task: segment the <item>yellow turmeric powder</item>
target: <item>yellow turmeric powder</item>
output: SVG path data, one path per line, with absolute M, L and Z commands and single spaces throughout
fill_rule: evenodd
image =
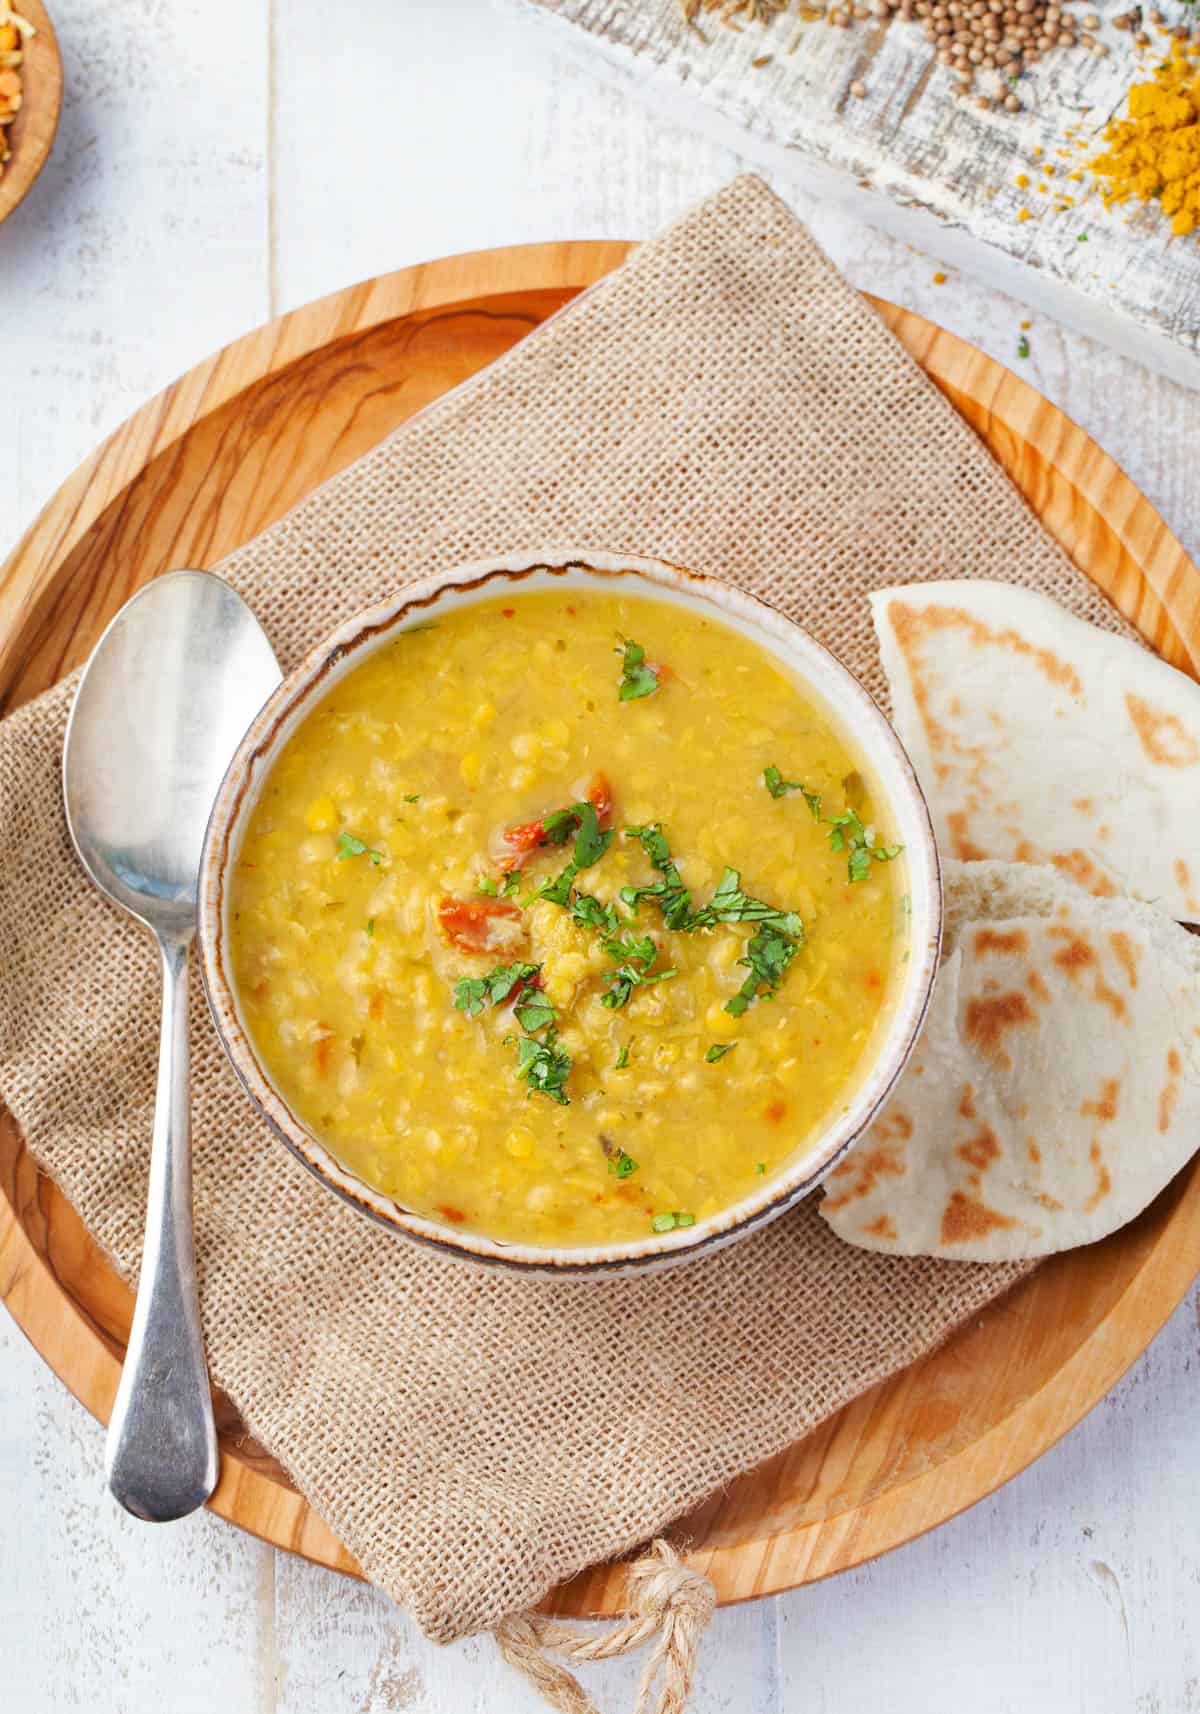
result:
M 1157 67 L 1153 80 L 1132 85 L 1128 95 L 1128 118 L 1111 121 L 1103 134 L 1107 149 L 1088 164 L 1091 174 L 1101 181 L 1102 200 L 1110 207 L 1133 198 L 1145 203 L 1158 199 L 1175 235 L 1188 236 L 1200 222 L 1200 76 L 1195 61 L 1195 52 L 1176 40 L 1170 58 Z

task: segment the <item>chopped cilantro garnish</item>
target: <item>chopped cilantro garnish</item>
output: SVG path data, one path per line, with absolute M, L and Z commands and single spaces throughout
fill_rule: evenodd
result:
M 499 893 L 499 886 L 495 880 L 486 876 L 480 878 L 477 882 L 477 891 L 491 897 L 497 897 Z
M 365 932 L 368 938 L 373 938 L 375 933 L 375 918 L 373 917 L 367 919 Z
M 645 664 L 645 652 L 642 646 L 631 640 L 625 640 L 617 646 L 615 651 L 623 656 L 623 668 L 619 691 L 619 699 L 623 702 L 643 698 L 655 692 L 659 686 L 657 669 Z
M 547 815 L 543 818 L 541 839 L 537 843 L 544 844 L 559 845 L 565 843 L 578 824 L 577 818 L 571 808 L 562 808 Z
M 765 1174 L 766 1168 L 766 1162 L 760 1162 L 756 1164 L 755 1171 L 758 1174 Z
M 733 922 L 740 921 L 771 924 L 787 935 L 802 941 L 804 934 L 803 922 L 798 913 L 783 911 L 745 893 L 741 888 L 739 871 L 726 867 L 712 899 L 692 915 L 686 926 L 692 928 L 708 926 L 715 922 Z
M 867 880 L 872 861 L 885 862 L 894 860 L 904 850 L 902 845 L 888 846 L 877 844 L 874 827 L 865 827 L 856 809 L 848 808 L 839 815 L 825 820 L 824 824 L 830 827 L 829 841 L 831 850 L 837 852 L 846 849 L 848 857 L 848 877 L 851 883 Z
M 628 1065 L 630 1052 L 629 1044 L 623 1044 L 619 1050 L 615 1064 L 614 1069 L 619 1070 L 625 1069 Z
M 583 869 L 592 866 L 608 849 L 614 836 L 611 830 L 601 830 L 596 808 L 589 802 L 579 801 L 568 809 L 558 811 L 545 818 L 543 825 L 546 842 L 563 844 L 574 826 L 578 828 L 573 856 L 565 869 L 534 892 L 526 902 L 544 898 L 566 907 L 569 903 L 574 877 Z
M 608 1156 L 608 1170 L 620 1179 L 625 1179 L 637 1170 L 637 1162 L 622 1149 L 617 1149 Z
M 455 1009 L 463 1010 L 470 1016 L 476 1016 L 483 1010 L 485 1001 L 488 996 L 488 982 L 482 978 L 464 978 L 456 983 L 453 993 L 453 1004 Z
M 567 902 L 571 915 L 582 925 L 598 929 L 611 936 L 616 934 L 619 925 L 617 914 L 613 906 L 603 904 L 592 895 L 575 893 Z
M 403 801 L 409 804 L 417 804 L 420 800 L 420 793 L 413 793 L 411 794 L 405 794 Z
M 821 799 L 820 794 L 810 789 L 801 782 L 788 781 L 783 779 L 779 769 L 773 765 L 769 765 L 764 771 L 764 784 L 772 797 L 778 799 L 793 791 L 800 791 L 814 819 L 820 819 Z
M 609 977 L 607 990 L 601 997 L 602 1004 L 610 1009 L 619 1009 L 627 1003 L 634 988 L 653 984 L 674 977 L 678 971 L 671 969 L 649 974 L 658 954 L 658 948 L 652 937 L 610 936 L 602 942 L 603 951 L 620 966 Z
M 362 840 L 343 830 L 338 837 L 336 855 L 337 860 L 365 854 L 372 864 L 378 865 L 382 863 L 384 853 L 370 847 Z
M 714 1043 L 707 1050 L 704 1056 L 706 1063 L 713 1063 L 720 1060 L 735 1047 L 737 1043 Z
M 530 1035 L 535 1034 L 546 1026 L 555 1022 L 557 1014 L 553 1003 L 537 990 L 531 990 L 528 996 L 521 999 L 515 1007 L 515 1014 L 519 1023 Z
M 770 922 L 763 922 L 748 943 L 746 957 L 738 962 L 750 971 L 741 988 L 726 1004 L 724 1009 L 734 1017 L 741 1017 L 758 996 L 769 998 L 774 996 L 787 969 L 799 949 L 799 942 Z
M 614 836 L 613 830 L 601 830 L 597 810 L 590 802 L 582 801 L 572 807 L 571 813 L 577 817 L 579 829 L 573 859 L 576 869 L 588 868 L 600 859 L 609 848 Z
M 607 978 L 608 986 L 601 997 L 601 1004 L 610 1009 L 619 1009 L 627 1003 L 634 989 L 671 979 L 679 974 L 674 967 L 648 976 L 630 963 L 621 966 Z
M 657 945 L 650 936 L 640 937 L 627 935 L 607 937 L 602 943 L 602 948 L 608 956 L 618 963 L 628 961 L 643 972 L 648 971 L 655 961 L 658 951 Z
M 675 1212 L 654 1215 L 652 1219 L 652 1230 L 656 1233 L 662 1233 L 677 1229 L 689 1227 L 695 1224 L 695 1217 L 692 1213 Z
M 517 870 L 512 870 L 505 876 L 502 889 L 503 896 L 507 898 L 516 894 L 520 887 L 520 878 Z
M 463 978 L 456 983 L 453 995 L 453 1006 L 474 1017 L 481 1012 L 487 1000 L 496 1005 L 503 1003 L 517 986 L 530 981 L 540 973 L 540 964 L 516 962 L 506 966 L 496 966 L 483 978 Z
M 552 1026 L 544 1039 L 540 1041 L 528 1035 L 518 1038 L 518 1062 L 517 1077 L 529 1084 L 529 1096 L 536 1092 L 544 1094 L 561 1105 L 569 1105 L 569 1099 L 565 1093 L 564 1086 L 571 1069 L 571 1058 L 555 1045 L 555 1032 Z
M 1017 355 L 1021 358 L 1028 358 L 1030 355 L 1030 346 L 1028 338 L 1023 332 L 1018 340 L 1017 349 Z
M 641 827 L 626 827 L 626 836 L 640 841 L 652 866 L 663 876 L 663 880 L 644 887 L 626 887 L 621 889 L 620 898 L 634 912 L 642 898 L 651 898 L 658 904 L 667 927 L 673 929 L 687 927 L 691 911 L 691 897 L 680 876 L 661 826 L 656 823 Z

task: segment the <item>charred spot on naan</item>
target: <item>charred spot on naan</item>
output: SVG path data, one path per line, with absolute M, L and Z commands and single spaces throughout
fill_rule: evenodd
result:
M 1111 1123 L 1118 1115 L 1118 1102 L 1120 1091 L 1120 1080 L 1116 1078 L 1103 1079 L 1098 1097 L 1094 1100 L 1084 1100 L 1079 1108 L 1082 1117 L 1095 1117 L 1103 1123 Z
M 830 1174 L 830 1181 L 848 1181 L 838 1195 L 826 1189 L 825 1208 L 832 1212 L 871 1196 L 884 1178 L 903 1178 L 909 1171 L 903 1145 L 914 1135 L 914 1124 L 909 1115 L 898 1109 L 879 1117 L 868 1129 L 865 1142 L 850 1153 Z
M 1118 1020 L 1124 1020 L 1127 1013 L 1126 1001 L 1105 979 L 1096 947 L 1076 929 L 1055 924 L 1046 930 L 1048 937 L 1062 941 L 1061 947 L 1052 956 L 1052 962 L 1073 981 L 1078 981 L 1085 972 L 1094 972 L 1093 995 L 1098 1002 L 1108 1007 Z
M 981 1181 L 982 1175 L 988 1171 L 1001 1156 L 1002 1150 L 994 1132 L 989 1126 L 984 1125 L 977 1134 L 956 1147 L 955 1154 L 973 1169 L 968 1181 L 976 1185 Z
M 1174 860 L 1173 869 L 1176 880 L 1185 897 L 1185 906 L 1191 912 L 1200 913 L 1200 904 L 1193 893 L 1190 872 L 1187 864 L 1181 857 Z
M 1109 943 L 1126 976 L 1130 989 L 1136 989 L 1138 985 L 1138 965 L 1142 949 L 1134 944 L 1129 935 L 1123 931 L 1117 930 L 1109 933 Z
M 1103 1199 L 1110 1194 L 1112 1187 L 1111 1177 L 1104 1161 L 1098 1138 L 1093 1137 L 1089 1150 L 1089 1160 L 1094 1168 L 1095 1180 L 1093 1191 L 1083 1205 L 1083 1211 L 1089 1214 L 1093 1212 Z
M 1167 1053 L 1167 1079 L 1159 1095 L 1158 1110 L 1158 1130 L 1164 1135 L 1169 1131 L 1173 1118 L 1179 1095 L 1179 1082 L 1182 1071 L 1182 1059 L 1176 1047 L 1172 1046 Z
M 1005 1045 L 1005 1039 L 1011 1031 L 1027 1028 L 1036 1023 L 1036 1015 L 1024 993 L 1016 989 L 995 994 L 976 996 L 968 1001 L 963 1030 L 967 1039 L 984 1057 L 1007 1069 L 1012 1069 L 1012 1060 Z
M 987 854 L 970 839 L 968 818 L 965 811 L 954 811 L 947 815 L 947 824 L 955 857 L 965 861 L 983 860 Z
M 1127 692 L 1125 698 L 1126 707 L 1143 751 L 1150 761 L 1159 766 L 1182 768 L 1193 766 L 1200 762 L 1200 744 L 1175 713 L 1156 708 L 1132 692 Z
M 1017 927 L 1005 930 L 984 926 L 977 929 L 974 938 L 974 951 L 977 956 L 982 957 L 992 953 L 1017 955 L 1029 950 L 1029 936 L 1024 929 Z
M 1010 629 L 997 631 L 960 607 L 930 605 L 918 610 L 897 598 L 888 602 L 887 611 L 899 646 L 906 659 L 915 687 L 921 674 L 917 664 L 919 646 L 924 639 L 941 630 L 960 630 L 976 648 L 996 647 L 1034 662 L 1050 682 L 1074 696 L 1082 696 L 1082 685 L 1077 672 L 1050 649 L 1032 644 L 1018 632 Z
M 895 1220 L 889 1215 L 883 1214 L 869 1223 L 863 1225 L 863 1233 L 870 1236 L 894 1241 L 898 1236 Z
M 947 1246 L 980 1240 L 999 1230 L 1010 1230 L 1017 1224 L 1014 1220 L 989 1207 L 980 1200 L 970 1198 L 963 1191 L 955 1191 L 950 1194 L 943 1213 L 940 1232 L 940 1242 Z
M 909 1169 L 901 1148 L 886 1144 L 878 1148 L 858 1148 L 830 1173 L 830 1184 L 835 1179 L 850 1179 L 850 1183 L 837 1196 L 826 1189 L 825 1208 L 832 1214 L 854 1202 L 861 1202 L 878 1188 L 879 1179 L 892 1178 L 903 1178 Z M 867 1137 L 875 1130 L 872 1125 Z
M 1104 898 L 1116 896 L 1117 891 L 1111 880 L 1086 852 L 1077 847 L 1069 851 L 1051 854 L 1050 860 L 1057 868 L 1095 896 Z M 1028 860 L 1018 855 L 1016 861 Z

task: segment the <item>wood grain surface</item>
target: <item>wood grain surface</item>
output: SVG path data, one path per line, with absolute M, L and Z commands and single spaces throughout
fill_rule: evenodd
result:
M 64 484 L 0 573 L 0 705 L 13 707 L 83 659 L 112 611 L 143 581 L 174 564 L 212 564 L 425 403 L 487 363 L 622 258 L 623 244 L 532 245 L 471 255 L 387 275 L 294 312 L 215 354 L 131 418 Z M 1200 1172 L 1193 1166 L 1139 1220 L 1104 1243 L 1051 1261 L 934 1356 L 858 1400 L 807 1440 L 739 1481 L 679 1525 L 695 1564 L 713 1576 L 723 1601 L 782 1589 L 859 1563 L 947 1519 L 1025 1466 L 1079 1419 L 1144 1348 L 1191 1283 L 1200 1249 Z M 911 313 L 872 299 L 879 313 L 991 447 L 1053 534 L 1169 660 L 1200 667 L 1200 576 L 1149 503 L 1082 431 L 1001 365 Z M 0 1126 L 0 1295 L 46 1360 L 97 1417 L 108 1416 L 132 1301 L 63 1198 L 37 1171 L 11 1121 Z M 354 1564 L 263 1450 L 248 1439 L 227 1402 L 219 1400 L 223 1458 L 214 1510 L 264 1539 L 342 1571 Z M 555 1594 L 558 1610 L 597 1613 L 620 1610 L 621 1571 L 601 1566 Z
M 36 34 L 25 43 L 23 64 L 19 70 L 23 80 L 23 105 L 7 133 L 12 155 L 0 178 L 0 224 L 19 205 L 47 160 L 56 135 L 62 98 L 63 78 L 60 53 L 54 28 L 41 0 L 20 0 L 19 11 L 34 27 Z

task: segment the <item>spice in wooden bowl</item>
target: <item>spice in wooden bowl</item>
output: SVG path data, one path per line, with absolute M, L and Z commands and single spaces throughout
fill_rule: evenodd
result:
M 16 118 L 23 101 L 23 82 L 21 73 L 25 41 L 34 34 L 33 26 L 10 6 L 7 0 L 0 0 L 0 176 L 12 155 L 8 141 L 8 128 Z

